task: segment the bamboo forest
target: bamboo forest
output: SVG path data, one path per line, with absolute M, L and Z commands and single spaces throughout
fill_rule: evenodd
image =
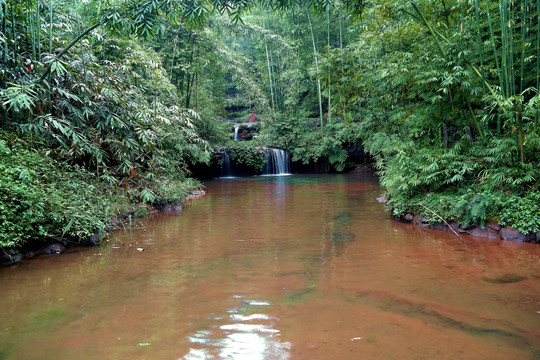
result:
M 0 0 L 0 310 L 0 359 L 539 359 L 540 347 L 540 0 Z

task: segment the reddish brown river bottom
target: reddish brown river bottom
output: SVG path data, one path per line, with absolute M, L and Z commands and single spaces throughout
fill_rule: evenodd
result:
M 391 220 L 375 199 L 381 191 L 374 178 L 365 176 L 289 176 L 218 180 L 207 183 L 207 196 L 188 205 L 181 214 L 157 216 L 129 233 L 116 232 L 105 247 L 85 249 L 56 257 L 42 256 L 17 266 L 0 269 L 0 359 L 432 359 L 540 359 L 540 246 L 470 237 L 461 240 L 451 233 L 423 230 Z

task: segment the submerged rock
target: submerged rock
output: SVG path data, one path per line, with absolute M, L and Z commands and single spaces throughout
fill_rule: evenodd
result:
M 59 243 L 52 243 L 41 250 L 41 253 L 44 254 L 58 254 L 65 250 L 65 246 Z
M 94 234 L 93 236 L 89 236 L 85 238 L 81 239 L 80 244 L 84 246 L 96 246 L 100 244 L 101 238 L 98 234 Z
M 168 203 L 164 204 L 159 204 L 155 205 L 155 208 L 163 212 L 180 212 L 182 211 L 184 206 L 183 205 L 182 203 Z
M 430 225 L 426 218 L 422 215 L 415 215 L 414 218 L 413 223 L 422 228 L 426 228 L 426 229 L 430 227 Z
M 11 264 L 13 264 L 22 260 L 22 255 L 18 254 L 7 254 L 0 256 L 0 263 L 3 263 L 8 266 Z
M 498 277 L 492 278 L 483 276 L 484 281 L 497 284 L 504 284 L 518 282 L 527 279 L 526 277 L 520 275 L 509 273 L 508 273 Z

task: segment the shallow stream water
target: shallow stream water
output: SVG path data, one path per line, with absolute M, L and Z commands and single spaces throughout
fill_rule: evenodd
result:
M 207 182 L 207 196 L 188 204 L 182 213 L 157 215 L 129 232 L 115 232 L 104 247 L 75 250 L 57 257 L 45 256 L 0 270 L 0 359 L 420 359 L 540 359 L 540 246 L 464 236 L 461 240 L 451 233 L 425 230 L 392 220 L 375 198 L 382 193 L 374 177 L 366 175 L 308 175 L 223 179 Z

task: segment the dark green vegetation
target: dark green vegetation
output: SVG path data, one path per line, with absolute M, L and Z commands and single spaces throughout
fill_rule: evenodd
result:
M 189 179 L 191 169 L 211 160 L 213 152 L 227 146 L 233 159 L 256 169 L 262 168 L 260 147 L 271 146 L 289 150 L 295 162 L 316 164 L 319 171 L 342 170 L 366 150 L 374 159 L 394 213 L 425 212 L 422 203 L 444 218 L 466 224 L 494 221 L 527 232 L 540 231 L 539 181 L 540 163 L 540 60 L 539 0 L 402 1 L 317 1 L 313 2 L 122 0 L 0 0 L 1 160 L 0 246 L 12 249 L 33 238 L 79 238 L 89 236 L 104 228 L 109 218 L 145 204 L 180 201 L 197 185 Z M 257 113 L 261 131 L 249 144 L 230 143 L 232 122 L 248 122 L 250 113 Z

